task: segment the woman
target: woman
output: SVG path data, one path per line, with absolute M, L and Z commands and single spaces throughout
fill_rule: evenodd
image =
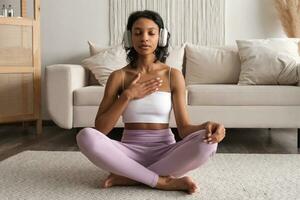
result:
M 132 13 L 128 18 L 127 31 L 124 35 L 124 44 L 127 54 L 128 65 L 119 70 L 114 71 L 109 77 L 106 86 L 104 95 L 95 120 L 95 129 L 91 128 L 82 129 L 77 136 L 77 141 L 81 151 L 89 160 L 99 167 L 111 173 L 102 184 L 103 189 L 116 185 L 131 185 L 144 184 L 154 188 L 165 190 L 183 190 L 190 194 L 197 190 L 197 185 L 189 176 L 182 176 L 189 171 L 199 167 L 209 159 L 216 151 L 217 145 L 225 136 L 225 129 L 223 125 L 212 122 L 207 122 L 200 125 L 191 125 L 185 105 L 185 81 L 181 72 L 164 64 L 168 53 L 169 34 L 165 28 L 161 17 L 153 11 L 144 10 Z M 113 128 L 122 114 L 124 125 L 124 130 L 121 142 L 111 139 L 106 136 Z M 178 132 L 182 140 L 176 143 L 174 136 L 169 127 L 169 116 L 173 106 Z

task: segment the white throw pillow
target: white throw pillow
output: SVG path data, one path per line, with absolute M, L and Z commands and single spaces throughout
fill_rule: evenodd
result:
M 92 72 L 97 80 L 98 80 L 99 84 L 103 86 L 105 85 L 110 74 L 114 71 L 123 67 L 127 65 L 126 58 L 126 53 L 122 46 L 118 45 L 113 47 L 101 50 L 97 54 L 90 57 L 82 61 L 82 66 L 86 68 Z
M 241 40 L 236 41 L 238 46 L 241 63 L 241 73 L 240 73 L 238 85 L 264 85 L 289 84 L 296 84 L 298 79 L 297 70 L 299 56 L 298 52 L 298 48 L 299 38 L 271 38 L 269 39 L 263 39 Z M 289 71 L 291 73 L 286 73 Z
M 185 44 L 181 45 L 183 46 L 179 46 L 171 47 L 169 49 L 169 55 L 166 60 L 166 64 L 169 66 L 176 68 L 182 72 L 184 58 L 184 54 Z
M 185 77 L 187 85 L 198 84 L 228 84 L 237 83 L 238 81 L 240 70 L 240 62 L 238 54 L 236 47 L 214 47 L 200 46 L 191 44 L 187 44 L 185 49 L 186 51 L 186 70 Z

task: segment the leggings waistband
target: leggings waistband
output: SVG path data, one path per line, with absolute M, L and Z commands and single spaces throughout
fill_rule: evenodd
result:
M 175 142 L 174 134 L 172 132 L 170 128 L 166 129 L 152 130 L 134 130 L 124 129 L 122 139 L 121 141 L 127 143 L 131 143 L 150 142 Z

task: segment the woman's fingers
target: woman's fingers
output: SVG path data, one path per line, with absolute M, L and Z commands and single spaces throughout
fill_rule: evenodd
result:
M 153 79 L 146 81 L 143 83 L 142 84 L 142 89 L 145 93 L 146 94 L 150 94 L 158 90 L 159 88 L 162 84 L 162 80 L 158 79 L 160 78 L 156 78 L 154 79 Z
M 158 87 L 162 85 L 162 81 L 159 77 L 148 80 L 143 82 L 137 83 L 137 81 L 141 78 L 138 76 L 132 81 L 132 85 L 137 85 L 134 87 L 141 87 L 141 89 L 145 90 L 149 88 L 156 87 Z
M 162 80 L 158 77 L 156 78 L 154 78 L 146 81 L 142 83 L 141 83 L 144 88 L 146 88 L 154 86 L 160 86 L 162 84 Z
M 225 131 L 224 133 L 216 132 L 216 133 L 206 137 L 205 136 L 203 141 L 209 144 L 216 143 L 220 142 L 221 141 L 225 138 Z
M 210 136 L 212 133 L 213 124 L 210 122 L 209 121 L 206 127 L 207 133 L 206 137 L 207 136 Z
M 204 139 L 203 141 L 208 144 L 212 144 L 218 142 L 218 140 L 216 134 L 213 134 L 213 135 Z
M 212 137 L 206 137 L 208 138 L 204 138 L 203 142 L 208 143 L 206 144 L 212 143 L 213 140 Z
M 154 86 L 155 87 L 150 87 L 145 90 L 145 95 L 148 95 L 154 92 L 158 91 L 158 87 Z
M 142 82 L 136 82 L 140 79 L 140 75 L 136 75 L 138 76 L 132 81 L 130 88 L 131 88 L 134 90 L 135 96 L 134 94 L 135 99 L 142 98 L 145 96 L 150 94 L 154 92 L 159 90 L 159 88 L 162 84 L 162 80 L 159 77 L 153 78 L 149 80 Z

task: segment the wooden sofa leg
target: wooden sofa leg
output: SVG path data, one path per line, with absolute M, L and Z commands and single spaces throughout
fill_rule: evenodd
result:
M 297 131 L 298 132 L 297 137 L 297 147 L 300 148 L 300 128 L 298 128 Z

